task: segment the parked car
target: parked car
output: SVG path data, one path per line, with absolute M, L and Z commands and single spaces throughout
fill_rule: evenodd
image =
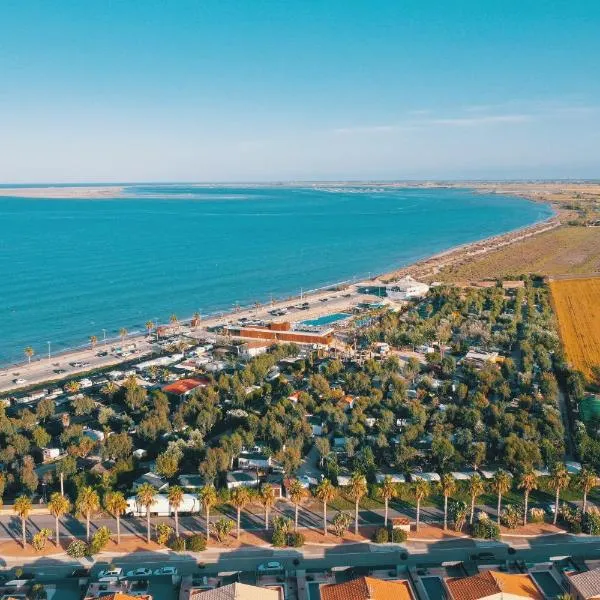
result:
M 152 570 L 149 568 L 145 568 L 141 567 L 143 568 L 138 568 L 134 570 L 127 571 L 126 575 L 128 576 L 126 577 L 147 577 L 151 575 L 152 575 Z
M 89 569 L 85 568 L 76 568 L 70 573 L 68 577 L 76 578 L 80 578 L 89 577 L 90 571 Z
M 123 569 L 119 567 L 113 567 L 115 568 L 103 570 L 98 573 L 98 578 L 109 577 L 121 577 L 123 574 Z
M 270 562 L 260 564 L 258 567 L 259 572 L 260 571 L 273 571 L 282 570 L 282 567 L 283 568 L 281 563 L 277 561 L 268 561 Z
M 157 569 L 154 571 L 154 575 L 160 576 L 161 575 L 177 575 L 178 571 L 176 567 L 172 567 L 166 566 Z

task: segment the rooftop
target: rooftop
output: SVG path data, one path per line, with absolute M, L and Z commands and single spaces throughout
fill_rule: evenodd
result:
M 573 586 L 580 595 L 585 598 L 594 598 L 600 595 L 600 567 L 592 570 L 572 575 L 569 577 Z
M 537 600 L 545 600 L 530 576 L 525 574 L 509 574 L 490 570 L 473 576 L 456 579 L 448 579 L 446 583 L 453 600 L 479 600 L 503 593 L 510 594 L 510 597 L 525 598 Z
M 321 599 L 324 600 L 415 600 L 407 581 L 391 581 L 383 580 L 371 577 L 361 577 L 341 584 L 330 584 L 322 585 L 320 589 Z
M 280 595 L 279 591 L 236 582 L 229 585 L 205 591 L 193 591 L 190 596 L 190 600 L 280 600 Z
M 207 385 L 207 381 L 199 379 L 193 378 L 188 378 L 186 379 L 182 379 L 170 384 L 165 386 L 162 388 L 163 392 L 169 393 L 177 395 L 181 395 L 190 392 L 198 387 Z

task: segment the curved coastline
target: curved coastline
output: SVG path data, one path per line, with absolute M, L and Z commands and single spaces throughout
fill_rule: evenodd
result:
M 419 275 L 425 269 L 435 269 L 436 265 L 441 262 L 445 264 L 454 257 L 463 255 L 469 252 L 482 251 L 482 246 L 491 249 L 499 244 L 504 245 L 524 235 L 534 235 L 541 230 L 554 226 L 558 223 L 558 215 L 554 210 L 552 214 L 531 224 L 527 225 L 498 234 L 456 245 L 435 253 L 426 255 L 409 264 L 400 265 L 396 268 L 386 269 L 368 279 L 364 277 L 365 273 L 357 274 L 350 279 L 338 280 L 303 292 L 304 296 L 313 295 L 321 291 L 354 283 L 367 282 L 375 278 L 386 280 L 409 272 Z M 52 354 L 64 358 L 81 351 L 89 344 L 84 343 L 73 347 L 66 348 Z M 235 314 L 224 309 L 202 314 L 204 319 L 211 319 L 217 317 L 223 319 L 230 318 Z M 291 302 L 298 295 L 285 295 L 279 296 L 276 301 Z M 131 335 L 127 339 L 133 341 L 145 338 L 144 333 L 139 331 L 139 335 Z M 476 188 L 462 187 L 460 189 L 476 193 L 480 193 Z M 6 366 L 13 366 L 23 364 L 19 362 L 5 363 Z M 521 199 L 531 201 L 533 198 L 522 195 Z M 444 186 L 426 186 L 430 189 Z M 327 306 L 323 306 L 323 312 L 327 312 Z M 109 338 L 106 339 L 114 342 L 116 338 Z M 489 193 L 484 190 L 483 194 Z M 306 185 L 297 187 L 308 187 Z M 534 199 L 539 202 L 539 198 Z M 354 186 L 357 184 L 348 184 Z

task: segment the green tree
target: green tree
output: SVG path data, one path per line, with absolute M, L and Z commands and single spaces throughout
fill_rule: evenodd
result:
M 31 359 L 35 353 L 34 349 L 30 346 L 28 346 L 24 349 L 24 353 L 28 360 L 28 364 L 32 363 L 31 362 Z
M 50 500 L 48 503 L 48 509 L 50 513 L 55 519 L 55 544 L 58 548 L 60 544 L 60 523 L 59 521 L 62 516 L 69 512 L 71 505 L 69 499 L 58 492 L 54 492 L 51 496 Z
M 533 470 L 526 470 L 520 477 L 518 487 L 523 490 L 524 498 L 524 503 L 523 526 L 527 525 L 528 509 L 529 496 L 531 492 L 537 489 L 538 485 L 538 480 L 537 476 Z
M 429 496 L 430 492 L 430 487 L 428 482 L 422 479 L 418 479 L 412 487 L 413 494 L 415 498 L 417 504 L 416 509 L 416 531 L 420 530 L 419 529 L 420 523 L 420 512 L 421 502 Z
M 250 501 L 250 493 L 247 487 L 241 486 L 234 489 L 231 494 L 230 498 L 230 502 L 233 507 L 236 508 L 237 514 L 237 534 L 236 536 L 239 540 L 241 529 L 241 512 Z
M 502 500 L 502 496 L 511 489 L 511 478 L 509 473 L 501 469 L 499 469 L 494 475 L 492 482 L 492 487 L 498 498 L 497 507 L 497 523 L 499 527 L 500 525 Z
M 184 499 L 184 493 L 183 489 L 179 486 L 171 486 L 168 491 L 168 501 L 174 512 L 175 522 L 175 529 L 176 537 L 179 538 L 180 537 L 179 530 L 179 519 L 178 517 L 179 509 Z
M 456 489 L 456 482 L 453 476 L 449 473 L 446 473 L 441 476 L 441 478 L 439 486 L 444 498 L 444 530 L 447 530 L 448 504 L 448 498 L 455 493 Z
M 336 490 L 332 483 L 325 477 L 317 487 L 315 491 L 315 495 L 323 503 L 323 528 L 324 536 L 327 536 L 327 504 L 335 498 L 336 494 Z
M 299 506 L 304 499 L 306 498 L 307 492 L 298 479 L 294 479 L 289 483 L 288 490 L 288 494 L 290 499 L 294 505 L 295 510 L 294 523 L 294 531 L 298 532 L 298 516 Z
M 215 522 L 214 527 L 216 537 L 219 542 L 223 542 L 225 538 L 229 535 L 235 526 L 235 524 L 232 520 L 222 517 Z
M 146 511 L 147 529 L 147 542 L 150 543 L 151 539 L 151 522 L 150 518 L 151 512 L 151 508 L 154 503 L 157 492 L 155 488 L 150 483 L 144 483 L 137 489 L 136 497 L 139 504 L 144 507 Z
M 553 524 L 556 525 L 558 517 L 559 508 L 560 492 L 568 486 L 570 479 L 568 472 L 564 464 L 557 462 L 552 469 L 549 484 L 555 491 L 555 507 Z
M 24 495 L 21 495 L 16 499 L 14 504 L 13 509 L 16 515 L 21 519 L 22 533 L 22 547 L 25 548 L 26 546 L 26 522 L 28 518 L 31 511 L 32 505 L 30 498 Z
M 365 477 L 362 473 L 356 472 L 352 474 L 349 487 L 349 494 L 355 503 L 355 508 L 354 531 L 355 535 L 358 535 L 359 513 L 359 508 L 360 500 L 367 494 L 367 483 Z
M 583 514 L 587 513 L 588 494 L 592 489 L 598 485 L 598 478 L 595 472 L 588 468 L 583 467 L 577 476 L 578 487 L 583 491 L 583 501 L 582 510 Z
M 391 475 L 386 475 L 379 489 L 379 494 L 384 501 L 385 508 L 384 517 L 384 528 L 385 526 L 387 529 L 388 521 L 389 501 L 396 496 L 396 487 L 392 480 Z
M 215 506 L 217 502 L 217 493 L 214 485 L 210 484 L 204 486 L 200 491 L 199 495 L 199 499 L 205 512 L 206 518 L 206 538 L 208 543 L 210 533 L 210 512 L 211 508 Z
M 89 544 L 90 538 L 90 523 L 91 515 L 99 510 L 100 506 L 99 498 L 97 492 L 90 486 L 84 486 L 79 493 L 76 502 L 76 507 L 77 511 L 84 515 L 86 519 L 86 539 Z
M 117 543 L 119 546 L 121 541 L 120 520 L 121 516 L 127 509 L 127 501 L 121 491 L 108 491 L 104 498 L 104 503 L 107 511 L 115 518 L 117 527 Z
M 275 503 L 277 499 L 277 495 L 275 489 L 271 484 L 267 483 L 262 486 L 260 494 L 260 501 L 265 511 L 265 530 L 269 530 L 269 518 L 270 512 Z
M 470 525 L 473 525 L 475 506 L 477 498 L 483 494 L 485 488 L 483 480 L 479 474 L 474 473 L 469 480 L 468 487 L 471 500 L 470 509 L 470 517 L 469 521 Z

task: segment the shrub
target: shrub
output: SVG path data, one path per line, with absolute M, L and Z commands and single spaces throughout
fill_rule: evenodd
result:
M 165 522 L 159 522 L 156 528 L 157 532 L 157 542 L 161 545 L 165 546 L 168 545 L 169 541 L 172 537 L 175 530 Z
M 451 501 L 449 509 L 450 517 L 454 524 L 455 531 L 462 531 L 466 521 L 467 511 L 467 504 L 463 501 Z
M 391 537 L 391 541 L 394 543 L 402 543 L 406 542 L 408 536 L 406 531 L 405 531 L 401 529 L 392 529 Z
M 186 543 L 184 539 L 180 537 L 181 538 L 175 538 L 170 539 L 169 545 L 170 549 L 171 549 L 176 552 L 182 552 L 186 550 Z
M 335 536 L 342 537 L 352 521 L 352 518 L 349 513 L 341 511 L 334 516 L 332 523 L 334 528 Z
M 597 509 L 591 508 L 585 513 L 582 518 L 582 531 L 587 534 L 592 535 L 600 535 L 600 513 Z
M 508 504 L 505 508 L 501 513 L 501 523 L 509 529 L 515 529 L 522 521 L 522 510 L 518 506 Z
M 273 546 L 278 547 L 285 547 L 287 544 L 287 538 L 286 534 L 283 530 L 279 528 L 275 528 L 273 532 L 272 538 L 272 542 Z
M 528 520 L 532 523 L 543 523 L 545 520 L 545 511 L 540 508 L 530 508 L 529 511 L 529 515 Z
M 185 545 L 186 549 L 195 552 L 200 552 L 205 550 L 207 544 L 206 539 L 203 535 L 199 534 L 195 534 L 186 539 Z
M 486 513 L 480 512 L 478 515 L 476 520 L 472 527 L 472 535 L 477 538 L 498 540 L 500 537 L 500 529 L 496 522 L 492 521 Z
M 38 532 L 34 534 L 32 541 L 33 548 L 37 551 L 41 551 L 45 548 L 48 537 L 52 534 L 51 529 L 43 528 Z
M 382 544 L 383 543 L 387 543 L 389 539 L 389 535 L 387 529 L 383 527 L 379 527 L 375 532 L 373 539 L 374 542 Z
M 88 555 L 89 550 L 88 546 L 84 541 L 80 540 L 73 540 L 69 545 L 66 552 L 70 556 L 74 558 L 82 558 Z
M 305 536 L 301 533 L 297 532 L 293 532 L 287 535 L 287 546 L 298 548 L 303 546 L 305 542 Z
M 230 519 L 224 517 L 220 517 L 218 521 L 214 523 L 214 529 L 216 538 L 219 542 L 223 542 L 231 532 L 235 526 L 235 523 Z
M 111 536 L 110 530 L 105 526 L 98 528 L 93 535 L 89 547 L 89 554 L 92 555 L 99 553 L 107 544 L 110 540 Z

